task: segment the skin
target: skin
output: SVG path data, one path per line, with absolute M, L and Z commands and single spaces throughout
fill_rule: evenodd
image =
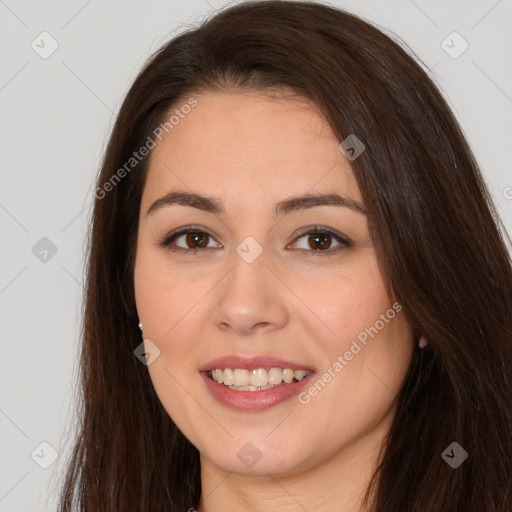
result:
M 366 215 L 338 206 L 319 206 L 290 213 L 277 220 L 271 215 L 275 203 L 291 196 L 316 192 L 334 192 L 363 203 L 349 162 L 338 148 L 340 142 L 311 102 L 289 96 L 274 99 L 254 92 L 235 91 L 195 94 L 198 103 L 160 142 L 152 153 L 141 203 L 134 279 L 137 309 L 147 338 L 159 348 L 160 354 L 147 368 L 162 406 L 201 454 L 202 495 L 198 511 L 207 512 L 229 509 L 235 511 L 361 511 L 361 499 L 379 459 L 379 450 L 395 414 L 395 398 L 407 372 L 413 347 L 413 335 L 402 313 L 397 313 L 308 404 L 301 404 L 296 396 L 265 411 L 239 412 L 220 404 L 210 395 L 197 368 L 217 357 L 230 354 L 245 356 L 268 355 L 314 367 L 319 377 L 346 351 L 361 332 L 373 325 L 395 302 L 386 291 L 369 234 Z M 145 214 L 152 203 L 169 192 L 177 189 L 220 198 L 226 213 L 212 214 L 189 206 L 173 205 Z M 192 224 L 212 235 L 202 253 L 172 252 L 158 245 L 171 231 Z M 316 225 L 330 228 L 351 240 L 351 246 L 335 251 L 341 244 L 327 235 L 327 247 L 322 254 L 307 234 L 297 238 L 298 230 Z M 264 251 L 253 263 L 247 263 L 235 250 L 248 235 L 254 238 Z M 247 469 L 236 453 L 250 441 L 262 455 L 257 463 Z M 179 237 L 173 245 L 186 249 L 201 247 L 201 242 Z

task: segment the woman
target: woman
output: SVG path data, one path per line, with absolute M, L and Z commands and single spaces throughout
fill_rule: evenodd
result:
M 511 511 L 512 501 L 512 314 L 512 267 L 506 244 L 511 242 L 498 216 L 471 151 L 449 107 L 424 71 L 398 44 L 359 17 L 318 3 L 268 1 L 238 4 L 169 42 L 150 59 L 127 94 L 112 134 L 97 184 L 92 226 L 81 361 L 83 409 L 59 509 L 139 511 L 295 510 L 350 511 Z

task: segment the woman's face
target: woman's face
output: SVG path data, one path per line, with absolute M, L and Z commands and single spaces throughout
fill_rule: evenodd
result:
M 376 440 L 389 426 L 394 413 L 394 400 L 407 371 L 413 347 L 412 334 L 400 306 L 386 292 L 369 232 L 360 192 L 348 162 L 329 126 L 307 101 L 295 99 L 271 99 L 248 92 L 199 94 L 193 108 L 174 107 L 180 112 L 151 155 L 146 184 L 141 202 L 135 271 L 136 306 L 142 322 L 146 349 L 151 353 L 157 347 L 160 353 L 147 367 L 160 402 L 183 433 L 200 450 L 202 463 L 236 473 L 292 475 L 343 457 L 357 458 L 373 449 Z M 170 193 L 183 193 L 173 198 L 153 204 Z M 302 201 L 291 199 L 307 195 L 320 197 Z M 169 238 L 170 233 L 188 229 L 188 233 Z M 326 202 L 326 194 L 346 199 Z M 217 370 L 214 376 L 223 383 L 213 381 L 208 370 Z M 212 203 L 185 194 L 207 197 Z

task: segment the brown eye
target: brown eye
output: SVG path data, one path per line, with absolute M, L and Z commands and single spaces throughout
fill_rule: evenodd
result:
M 185 235 L 186 244 L 188 244 L 189 248 L 203 248 L 207 247 L 209 235 L 203 232 L 190 232 Z
M 315 227 L 307 231 L 303 231 L 296 239 L 294 247 L 315 255 L 331 254 L 350 246 L 350 242 L 341 235 L 333 232 L 327 228 Z M 333 243 L 337 244 L 332 249 Z M 304 240 L 301 242 L 297 242 L 302 239 Z
M 210 249 L 215 247 L 215 245 L 209 245 L 213 238 L 207 232 L 191 227 L 186 227 L 178 231 L 167 236 L 159 245 L 171 251 L 176 251 L 196 253 Z M 222 247 L 219 243 L 218 246 Z
M 308 243 L 311 248 L 315 250 L 322 250 L 327 249 L 331 246 L 332 239 L 331 235 L 327 233 L 315 233 L 309 235 L 308 239 Z
M 350 241 L 343 236 L 327 228 L 316 226 L 303 231 L 295 240 L 295 245 L 292 249 L 299 249 L 306 254 L 315 256 L 333 254 L 351 246 Z M 159 245 L 171 251 L 176 251 L 184 253 L 198 254 L 202 252 L 207 253 L 209 249 L 218 248 L 222 248 L 222 244 L 215 244 L 216 243 L 211 235 L 205 231 L 189 226 L 167 236 Z M 210 245 L 212 241 L 215 245 Z M 338 244 L 333 247 L 333 243 Z M 297 242 L 302 239 L 302 242 Z

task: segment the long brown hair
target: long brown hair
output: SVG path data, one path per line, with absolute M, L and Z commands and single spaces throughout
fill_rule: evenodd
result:
M 148 162 L 147 155 L 129 169 L 126 164 L 182 99 L 203 91 L 245 89 L 256 91 L 288 89 L 315 102 L 341 142 L 352 133 L 367 147 L 351 164 L 367 210 L 373 240 L 388 292 L 400 302 L 414 332 L 427 338 L 427 348 L 414 350 L 409 372 L 397 397 L 398 409 L 385 446 L 384 456 L 366 496 L 371 510 L 382 512 L 427 511 L 508 512 L 512 509 L 512 264 L 507 245 L 512 243 L 497 213 L 470 148 L 456 120 L 435 84 L 407 49 L 358 16 L 316 2 L 271 1 L 244 2 L 219 13 L 195 29 L 180 34 L 155 53 L 137 77 L 121 107 L 101 166 L 92 220 L 81 345 L 78 432 L 63 483 L 59 511 L 119 511 L 184 511 L 197 506 L 201 492 L 199 453 L 177 428 L 157 398 L 146 367 L 133 354 L 141 340 L 134 297 L 133 273 L 139 208 Z M 455 441 L 469 454 L 456 470 L 443 460 L 442 453 Z

